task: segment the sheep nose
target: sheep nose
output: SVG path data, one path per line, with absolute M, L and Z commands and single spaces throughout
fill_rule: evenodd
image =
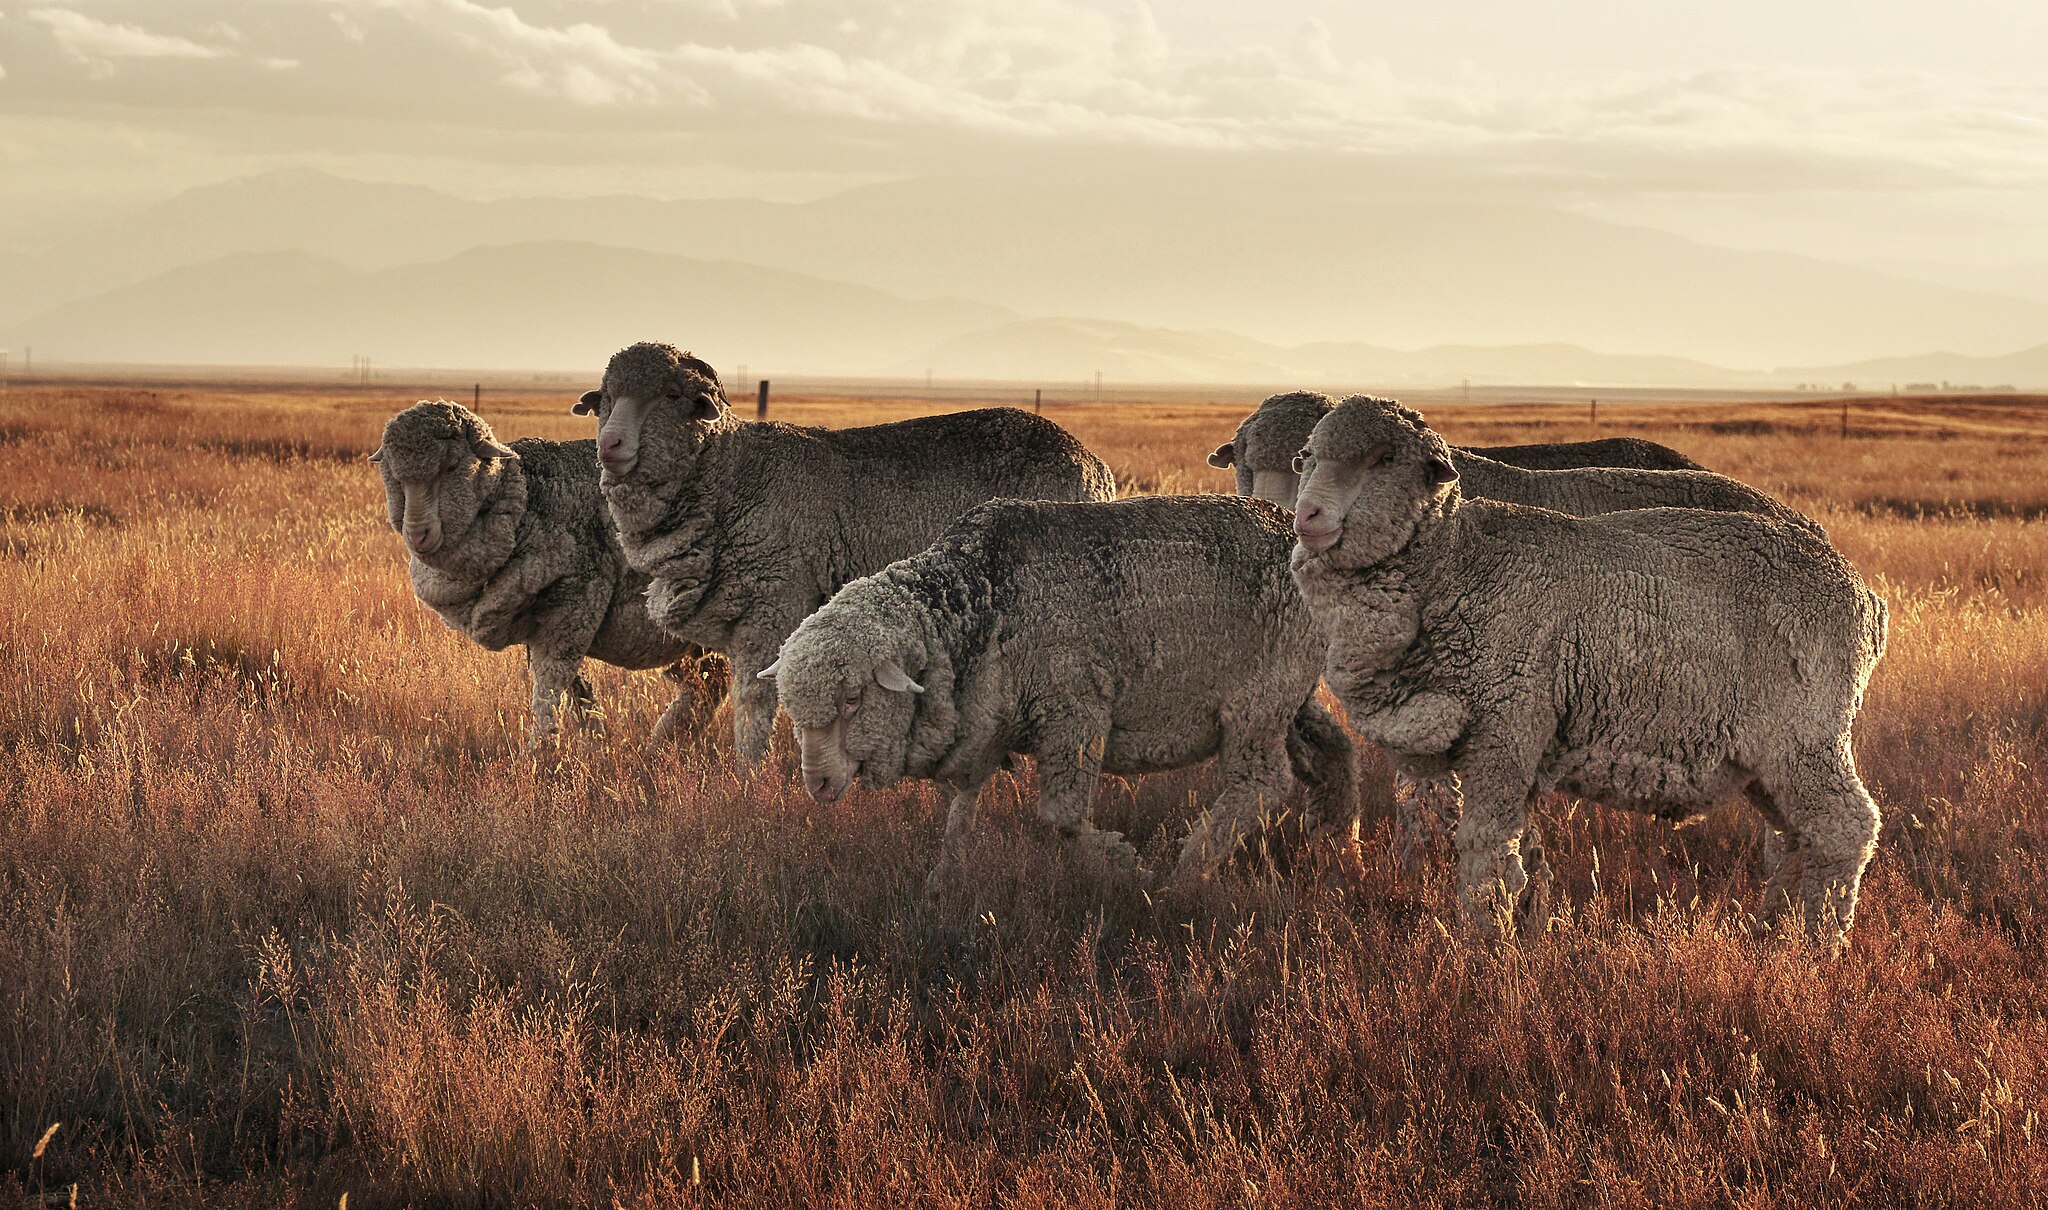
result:
M 827 775 L 820 773 L 815 774 L 807 773 L 804 777 L 805 788 L 814 800 L 827 803 L 835 801 L 840 795 L 840 791 L 834 790 Z
M 1312 502 L 1300 503 L 1295 515 L 1294 528 L 1297 534 L 1319 532 L 1323 529 L 1324 510 L 1319 504 Z

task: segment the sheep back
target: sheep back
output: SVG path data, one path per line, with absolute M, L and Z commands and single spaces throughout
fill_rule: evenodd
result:
M 898 775 L 974 778 L 1007 752 L 1032 752 L 1076 733 L 1073 715 L 1109 716 L 1103 769 L 1119 774 L 1181 767 L 1216 754 L 1226 723 L 1282 737 L 1319 680 L 1324 644 L 1285 566 L 1292 539 L 1285 512 L 1267 502 L 1227 496 L 1137 498 L 1106 503 L 989 502 L 971 510 L 930 549 L 842 590 L 806 627 L 828 625 L 835 611 L 863 615 L 871 625 L 914 633 L 925 657 L 924 693 Z

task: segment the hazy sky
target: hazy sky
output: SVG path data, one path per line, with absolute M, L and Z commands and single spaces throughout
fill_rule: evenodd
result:
M 981 0 L 881 3 L 765 0 L 0 0 L 0 200 L 17 218 L 93 198 L 147 198 L 239 173 L 296 164 L 480 195 L 616 192 L 806 198 L 871 179 L 943 171 L 1005 171 L 1084 185 L 1093 167 L 1157 160 L 1200 171 L 1296 174 L 1308 186 L 1535 199 L 1733 244 L 1826 255 L 2008 264 L 2048 258 L 2048 7 L 2039 0 L 1602 0 L 1406 2 Z

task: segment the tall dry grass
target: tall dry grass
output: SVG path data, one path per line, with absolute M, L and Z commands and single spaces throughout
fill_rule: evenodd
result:
M 2047 423 L 2022 402 L 1862 403 L 1846 441 L 1828 408 L 1603 408 L 1604 429 L 1663 439 L 1814 510 L 1893 604 L 1895 637 L 1859 731 L 1859 754 L 1887 819 L 1850 953 L 1830 965 L 1755 926 L 1760 831 L 1733 809 L 1682 832 L 1575 802 L 1552 804 L 1545 823 L 1563 891 L 1552 934 L 1515 950 L 1472 948 L 1451 931 L 1445 878 L 1404 879 L 1376 845 L 1356 887 L 1308 862 L 1285 878 L 1248 863 L 1197 902 L 1168 909 L 1077 867 L 1031 822 L 1029 773 L 999 787 L 971 884 L 934 903 L 920 894 L 943 803 L 918 786 L 815 807 L 782 774 L 748 785 L 730 773 L 724 744 L 648 761 L 636 748 L 665 698 L 657 677 L 599 675 L 612 728 L 536 760 L 523 754 L 519 660 L 474 649 L 412 600 L 364 453 L 397 400 L 368 393 L 39 391 L 0 398 L 0 1196 L 33 1205 L 77 1187 L 80 1204 L 621 1205 L 1760 1204 L 2031 1204 L 2048 1185 L 2040 1112 L 2048 1089 L 2048 808 Z M 1223 489 L 1201 459 L 1235 424 L 1230 410 L 1168 404 L 1048 407 L 1141 490 Z M 1207 784 L 1199 770 L 1106 787 L 1104 820 L 1164 857 Z M 1568 409 L 1439 409 L 1452 439 L 1483 443 L 1591 435 Z M 581 435 L 562 397 L 487 400 L 502 435 Z M 778 414 L 842 425 L 921 409 L 795 401 Z

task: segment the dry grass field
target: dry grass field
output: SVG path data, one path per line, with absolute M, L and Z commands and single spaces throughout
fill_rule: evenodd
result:
M 2048 1191 L 2048 405 L 2018 399 L 1858 402 L 1845 440 L 1833 405 L 1602 406 L 1600 433 L 1650 436 L 1813 511 L 1892 605 L 1893 639 L 1857 733 L 1861 763 L 1886 818 L 1849 953 L 1831 964 L 1756 925 L 1761 829 L 1738 808 L 1684 830 L 1564 800 L 1541 812 L 1560 883 L 1550 934 L 1516 948 L 1474 948 L 1456 934 L 1446 873 L 1403 878 L 1378 818 L 1362 884 L 1308 853 L 1283 875 L 1249 859 L 1199 901 L 1166 906 L 1069 863 L 1030 818 L 1031 775 L 998 785 L 971 886 L 923 898 L 944 802 L 917 785 L 815 806 L 791 780 L 787 745 L 759 784 L 732 774 L 725 737 L 649 760 L 638 745 L 666 697 L 659 677 L 599 671 L 609 733 L 572 737 L 540 761 L 524 754 L 521 661 L 474 648 L 413 600 L 365 453 L 405 395 L 246 386 L 228 390 L 17 389 L 0 397 L 0 1202 L 94 1205 L 820 1205 L 2030 1205 Z M 1140 491 L 1228 490 L 1203 460 L 1241 410 L 1165 403 L 1047 406 Z M 1206 778 L 1193 770 L 1104 788 L 1099 816 L 1158 859 L 1174 845 Z M 1579 408 L 1430 408 L 1452 440 L 1480 444 L 1592 436 Z M 588 436 L 565 390 L 483 399 L 501 435 Z M 845 425 L 935 408 L 793 401 L 777 418 Z

